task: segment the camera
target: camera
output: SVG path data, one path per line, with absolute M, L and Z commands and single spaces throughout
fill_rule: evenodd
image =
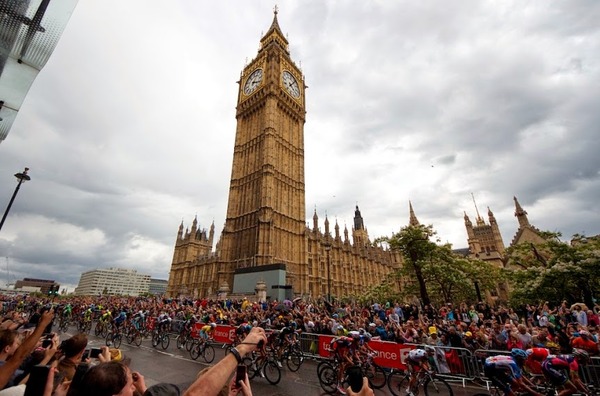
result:
M 54 338 L 54 334 L 52 333 L 48 333 L 50 334 L 46 334 L 42 342 L 42 348 L 47 348 L 52 345 L 52 339 Z

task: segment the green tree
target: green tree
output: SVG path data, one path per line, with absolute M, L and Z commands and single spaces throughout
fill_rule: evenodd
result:
M 436 234 L 431 225 L 426 226 L 422 225 L 410 226 L 404 227 L 397 233 L 389 237 L 380 238 L 378 241 L 387 243 L 391 250 L 396 250 L 402 253 L 403 261 L 403 266 L 396 275 L 399 281 L 406 276 L 413 275 L 417 281 L 418 293 L 424 305 L 431 303 L 423 271 L 423 267 L 427 261 L 431 259 L 437 247 L 437 245 L 431 240 Z M 411 289 L 410 284 L 407 289 Z
M 389 248 L 401 252 L 403 260 L 403 266 L 393 276 L 396 281 L 401 283 L 402 294 L 405 298 L 413 295 L 419 295 L 423 304 L 431 304 L 432 300 L 438 304 L 453 301 L 476 301 L 476 295 L 475 282 L 483 289 L 493 289 L 503 278 L 502 271 L 490 264 L 456 254 L 452 250 L 450 244 L 440 245 L 432 226 L 417 225 L 413 226 L 408 225 L 390 237 L 379 239 L 388 244 Z M 415 282 L 406 282 L 406 279 L 414 279 Z
M 536 245 L 524 243 L 511 247 L 507 251 L 507 263 L 513 270 L 511 275 L 513 287 L 511 302 L 518 304 L 522 304 L 540 301 L 548 301 L 555 305 L 564 300 L 571 302 L 583 301 L 590 307 L 594 305 L 595 301 L 594 297 L 600 293 L 600 239 L 596 237 L 588 238 L 582 235 L 574 235 L 570 243 L 559 240 L 560 234 L 547 232 L 542 234 L 546 239 L 545 243 Z

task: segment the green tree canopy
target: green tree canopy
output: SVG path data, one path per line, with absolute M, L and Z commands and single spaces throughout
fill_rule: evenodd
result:
M 459 255 L 453 252 L 450 244 L 440 245 L 432 226 L 417 225 L 413 226 L 409 225 L 403 228 L 391 237 L 381 238 L 380 241 L 386 242 L 391 249 L 401 252 L 403 260 L 403 264 L 400 270 L 393 275 L 396 281 L 402 284 L 402 294 L 404 298 L 416 295 L 420 297 L 423 304 L 454 302 L 473 301 L 477 300 L 475 283 L 485 290 L 496 288 L 497 284 L 502 280 L 503 274 L 500 269 L 483 261 Z
M 555 305 L 560 304 L 564 299 L 572 303 L 582 301 L 589 306 L 593 306 L 600 291 L 600 238 L 596 237 L 588 238 L 582 235 L 574 235 L 570 243 L 563 242 L 559 238 L 561 234 L 544 232 L 543 236 L 547 239 L 545 243 L 536 245 L 525 243 L 518 244 L 507 249 L 507 263 L 513 270 L 511 275 L 513 287 L 511 298 L 512 304 L 523 304 L 541 301 L 548 301 Z

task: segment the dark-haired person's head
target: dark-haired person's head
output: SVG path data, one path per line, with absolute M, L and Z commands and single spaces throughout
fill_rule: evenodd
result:
M 130 396 L 134 395 L 135 389 L 131 371 L 126 365 L 121 362 L 110 361 L 112 362 L 101 363 L 87 371 L 83 377 L 79 387 L 85 392 L 77 395 L 78 396 L 111 396 L 117 395 L 122 396 Z
M 19 333 L 15 330 L 0 330 L 0 356 L 1 356 L 0 360 L 5 360 L 12 356 L 20 344 L 20 340 Z
M 88 344 L 88 340 L 87 335 L 83 334 L 84 333 L 79 333 L 64 341 L 63 342 L 60 347 L 66 358 L 70 358 L 74 357 L 83 353 Z

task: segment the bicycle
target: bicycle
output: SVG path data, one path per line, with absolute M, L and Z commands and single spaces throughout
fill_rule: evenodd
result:
M 340 364 L 337 358 L 329 360 L 325 360 L 321 362 L 317 365 L 317 375 L 321 388 L 327 393 L 333 393 L 337 391 L 339 364 Z
M 189 352 L 190 356 L 193 360 L 197 360 L 201 356 L 206 363 L 210 363 L 214 360 L 215 356 L 215 352 L 214 348 L 207 340 L 201 339 L 195 339 L 192 344 L 192 346 Z
M 294 341 L 293 343 L 289 344 L 283 352 L 281 356 L 281 361 L 285 361 L 287 366 L 290 371 L 294 372 L 298 371 L 304 360 L 304 355 L 299 346 L 299 341 Z
M 126 331 L 126 340 L 128 344 L 132 344 L 132 343 L 139 347 L 141 345 L 142 341 L 142 337 L 140 331 L 136 328 L 134 324 L 130 324 Z
M 170 343 L 170 339 L 169 335 L 166 331 L 157 329 L 153 332 L 152 337 L 152 346 L 155 348 L 160 344 L 163 350 L 167 349 Z
M 251 357 L 244 358 L 244 364 L 247 366 L 248 378 L 252 379 L 258 375 L 265 378 L 270 384 L 275 385 L 279 383 L 281 379 L 281 371 L 275 359 L 271 354 L 264 356 L 253 352 Z
M 58 327 L 59 332 L 63 332 L 63 333 L 68 331 L 69 323 L 69 318 L 63 316 L 60 319 Z
M 444 379 L 436 377 L 434 372 L 423 369 L 417 373 L 417 380 L 413 388 L 412 392 L 414 396 L 419 395 L 419 389 L 423 388 L 426 396 L 433 395 L 440 395 L 453 396 L 453 391 L 449 384 Z M 403 396 L 407 393 L 405 391 L 410 381 L 410 373 L 406 373 L 398 371 L 392 371 L 388 377 L 387 381 L 390 392 L 395 396 Z
M 110 347 L 111 346 L 118 349 L 120 347 L 122 340 L 122 336 L 121 331 L 117 326 L 113 326 L 113 327 L 108 333 L 107 331 L 106 341 L 106 345 Z
M 187 329 L 183 328 L 179 333 L 176 339 L 176 343 L 177 349 L 182 349 L 185 345 L 187 349 L 188 340 L 193 337 L 191 337 L 191 333 L 189 329 Z
M 387 381 L 387 376 L 386 372 L 382 367 L 377 365 L 373 360 L 373 356 L 367 356 L 367 358 L 361 361 L 359 365 L 364 376 L 366 376 L 369 382 L 370 387 L 374 389 L 381 389 L 386 385 Z

